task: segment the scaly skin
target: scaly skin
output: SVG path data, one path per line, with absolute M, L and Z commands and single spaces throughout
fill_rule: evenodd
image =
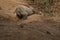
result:
M 30 7 L 28 7 L 23 5 L 21 5 L 17 7 L 15 11 L 17 16 L 19 17 L 17 18 L 24 19 L 25 19 L 29 16 L 33 14 L 34 14 L 33 7 L 28 6 Z

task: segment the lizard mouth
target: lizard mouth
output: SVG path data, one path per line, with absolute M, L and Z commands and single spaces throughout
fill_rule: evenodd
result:
M 17 13 L 17 17 L 20 19 L 23 19 L 25 17 L 22 15 L 18 15 Z

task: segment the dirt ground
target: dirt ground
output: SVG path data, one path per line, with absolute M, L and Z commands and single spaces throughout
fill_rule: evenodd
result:
M 35 14 L 28 17 L 26 20 L 20 20 L 16 17 L 15 13 L 14 13 L 14 10 L 15 10 L 16 6 L 21 5 L 22 3 L 19 2 L 16 2 L 15 0 L 4 0 L 4 1 L 0 0 L 0 40 L 60 40 L 60 17 L 58 18 L 58 17 L 47 17 L 42 15 Z M 23 3 L 23 4 L 25 4 Z
M 26 22 L 27 20 L 25 22 L 21 22 L 23 23 L 17 25 L 9 22 L 8 20 L 8 22 L 4 20 L 0 20 L 0 40 L 60 40 L 60 22 L 55 21 L 52 19 L 46 19 L 42 21 L 35 19 L 37 20 Z M 13 25 L 12 26 L 12 24 L 13 24 Z

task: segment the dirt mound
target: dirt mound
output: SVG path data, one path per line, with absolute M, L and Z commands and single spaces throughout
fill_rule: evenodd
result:
M 15 13 L 14 13 L 16 6 L 23 4 L 25 3 L 18 2 L 14 0 L 3 0 L 5 1 L 0 0 L 0 16 L 2 16 L 11 20 L 18 20 L 16 17 Z

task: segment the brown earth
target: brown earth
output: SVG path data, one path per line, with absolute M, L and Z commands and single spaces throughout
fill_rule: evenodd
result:
M 60 17 L 49 17 L 41 15 L 35 14 L 30 16 L 25 20 L 19 20 L 16 16 L 14 12 L 16 7 L 19 5 L 24 4 L 24 3 L 13 0 L 0 0 L 0 40 L 60 40 Z

